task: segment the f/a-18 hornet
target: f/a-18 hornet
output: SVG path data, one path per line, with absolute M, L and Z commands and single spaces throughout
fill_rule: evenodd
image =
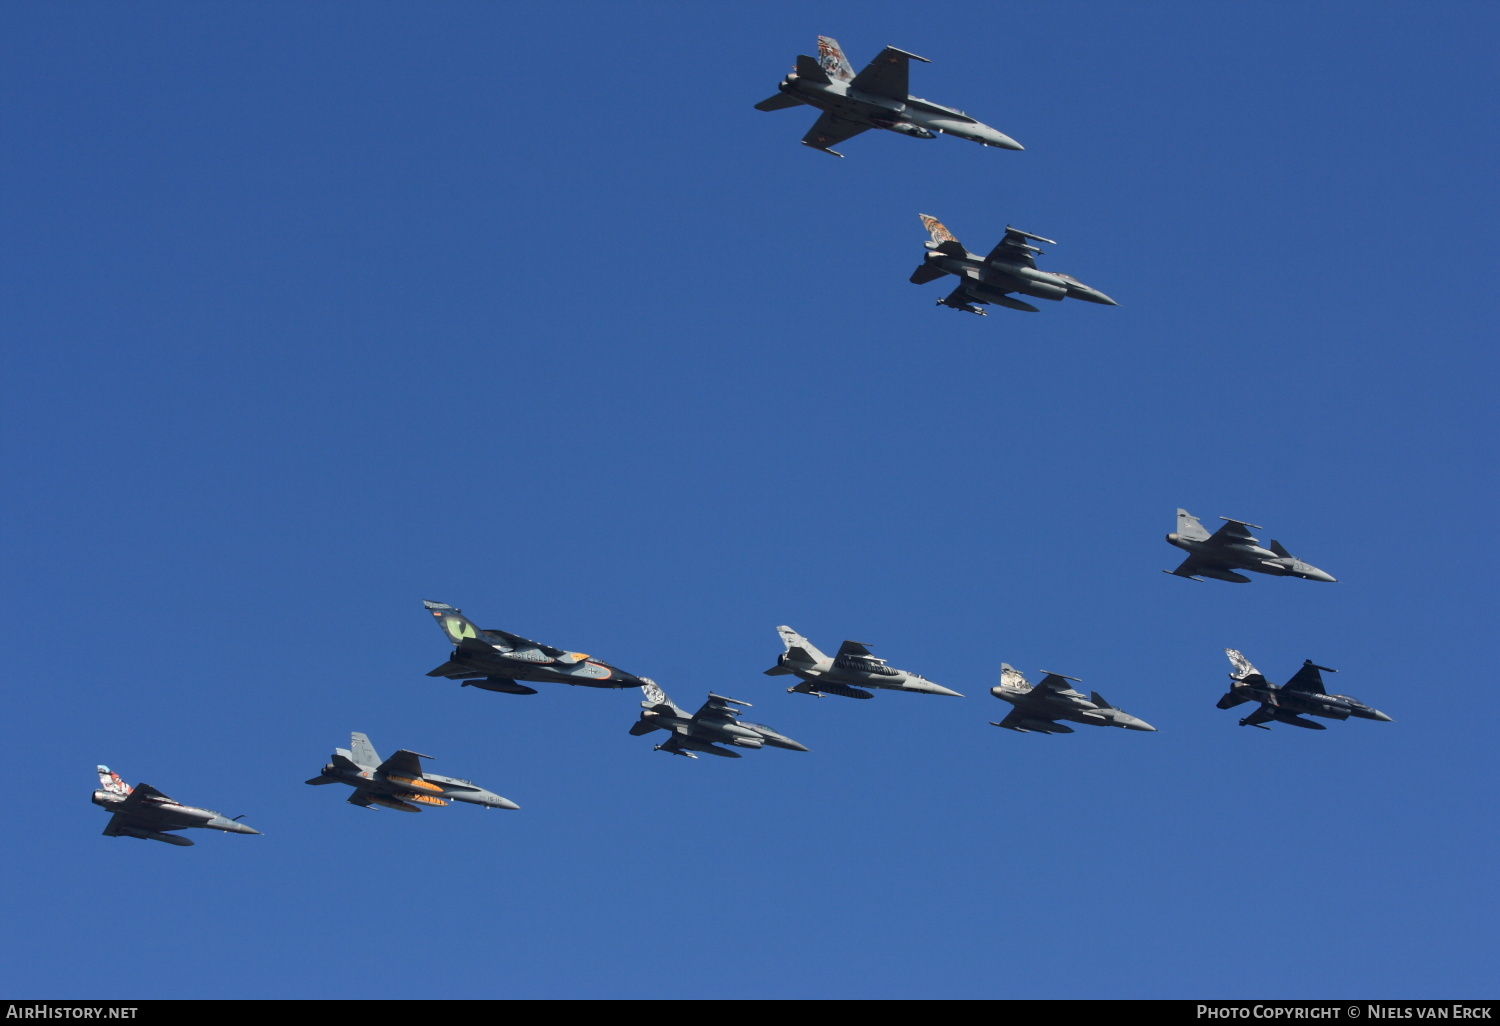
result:
M 804 746 L 768 726 L 738 719 L 740 711 L 736 706 L 749 707 L 750 703 L 710 693 L 708 700 L 697 712 L 690 714 L 672 702 L 656 684 L 648 680 L 642 687 L 644 697 L 639 721 L 630 728 L 630 735 L 641 736 L 658 729 L 670 732 L 671 737 L 654 749 L 695 759 L 698 752 L 739 759 L 739 753 L 716 745 L 727 744 L 735 747 L 754 749 L 769 746 L 800 751 L 809 751 Z
M 755 105 L 757 110 L 772 111 L 807 104 L 823 112 L 802 140 L 803 144 L 838 157 L 844 156 L 829 147 L 870 129 L 878 128 L 921 139 L 933 139 L 939 134 L 953 135 L 989 146 L 1013 150 L 1024 149 L 1018 142 L 958 110 L 908 95 L 909 60 L 930 61 L 889 45 L 857 76 L 835 39 L 818 36 L 818 59 L 799 54 L 794 70 L 780 83 L 778 94 Z
M 925 260 L 908 279 L 915 284 L 925 284 L 949 274 L 957 276 L 962 284 L 936 304 L 980 315 L 986 314 L 977 304 L 993 304 L 1027 312 L 1039 312 L 1034 305 L 1012 297 L 1012 292 L 1053 301 L 1071 298 L 1103 305 L 1118 305 L 1112 298 L 1066 274 L 1038 270 L 1033 256 L 1044 252 L 1026 240 L 1054 244 L 1051 240 L 1007 227 L 1004 237 L 988 255 L 982 257 L 968 251 L 943 224 L 931 216 L 923 214 L 919 217 L 930 234 Z
M 113 813 L 102 834 L 109 836 L 125 836 L 159 841 L 180 846 L 192 846 L 196 842 L 169 832 L 189 828 L 205 828 L 240 834 L 256 834 L 260 832 L 238 821 L 240 817 L 230 819 L 212 810 L 184 805 L 173 800 L 149 785 L 142 783 L 132 788 L 106 766 L 97 765 L 100 788 L 93 793 L 92 802 Z
M 536 689 L 520 684 L 518 680 L 559 683 L 601 688 L 623 688 L 641 685 L 644 680 L 581 652 L 572 652 L 549 646 L 497 629 L 479 629 L 456 608 L 443 603 L 424 601 L 425 606 L 454 645 L 455 650 L 449 661 L 429 672 L 428 676 L 460 680 L 464 685 L 491 691 L 523 695 L 537 694 Z
M 1177 531 L 1166 536 L 1168 542 L 1188 552 L 1190 556 L 1174 570 L 1162 572 L 1191 579 L 1206 577 L 1236 583 L 1248 583 L 1250 579 L 1233 571 L 1244 570 L 1275 576 L 1291 576 L 1315 581 L 1336 582 L 1331 575 L 1293 556 L 1276 539 L 1269 542 L 1269 549 L 1260 547 L 1258 540 L 1249 533 L 1249 528 L 1262 529 L 1257 525 L 1221 517 L 1226 523 L 1211 535 L 1197 519 L 1180 507 L 1177 511 Z
M 815 695 L 830 694 L 859 699 L 870 699 L 872 694 L 862 688 L 871 688 L 959 697 L 964 697 L 959 693 L 934 683 L 916 674 L 890 667 L 884 660 L 873 656 L 864 644 L 846 640 L 831 659 L 790 627 L 780 625 L 777 630 L 786 648 L 774 667 L 764 672 L 768 675 L 795 675 L 802 679 L 789 692 Z
M 1019 671 L 1002 662 L 999 685 L 991 689 L 991 695 L 1014 705 L 1012 711 L 1001 721 L 991 724 L 1019 732 L 1072 733 L 1074 729 L 1055 721 L 1065 720 L 1092 725 L 1112 726 L 1141 731 L 1156 731 L 1153 726 L 1111 705 L 1096 691 L 1086 698 L 1067 683 L 1078 679 L 1049 672 L 1033 687 Z
M 1246 702 L 1259 701 L 1260 708 L 1238 722 L 1242 726 L 1255 726 L 1271 729 L 1263 725 L 1271 720 L 1301 727 L 1319 730 L 1327 729 L 1322 725 L 1299 717 L 1298 713 L 1340 720 L 1355 717 L 1391 722 L 1391 717 L 1349 696 L 1326 693 L 1320 672 L 1337 672 L 1308 661 L 1284 686 L 1273 685 L 1237 650 L 1225 649 L 1233 668 L 1230 691 L 1218 701 L 1217 708 L 1228 709 Z
M 350 749 L 335 749 L 331 762 L 323 767 L 319 776 L 304 782 L 309 785 L 346 784 L 356 789 L 347 802 L 366 808 L 374 806 L 409 812 L 420 812 L 422 806 L 446 806 L 451 800 L 495 809 L 519 809 L 518 805 L 467 780 L 423 772 L 419 759 L 432 757 L 402 749 L 382 762 L 365 733 L 353 732 Z

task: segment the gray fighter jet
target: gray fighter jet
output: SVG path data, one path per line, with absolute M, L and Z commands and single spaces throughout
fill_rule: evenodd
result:
M 231 819 L 209 809 L 189 806 L 176 802 L 149 785 L 142 783 L 132 788 L 106 766 L 98 764 L 97 769 L 101 788 L 93 792 L 92 801 L 113 814 L 102 833 L 107 836 L 125 836 L 159 841 L 179 846 L 193 846 L 195 842 L 169 832 L 189 828 L 205 828 L 240 834 L 256 834 L 260 832 L 238 821 L 239 817 Z
M 788 692 L 816 695 L 830 694 L 859 699 L 868 699 L 874 696 L 862 687 L 958 697 L 964 697 L 959 693 L 934 683 L 916 674 L 890 667 L 884 660 L 874 657 L 863 643 L 846 640 L 831 659 L 790 627 L 780 625 L 777 630 L 786 649 L 773 668 L 763 672 L 767 675 L 796 675 L 802 680 Z
M 889 45 L 857 76 L 836 41 L 829 37 L 818 36 L 818 58 L 798 55 L 794 70 L 778 85 L 779 93 L 755 105 L 757 110 L 772 111 L 807 104 L 823 112 L 802 141 L 804 145 L 842 158 L 831 146 L 875 127 L 920 139 L 930 139 L 944 133 L 999 148 L 1019 151 L 1024 147 L 1004 134 L 955 109 L 908 95 L 909 60 L 930 61 Z
M 537 694 L 536 689 L 520 684 L 518 680 L 559 683 L 600 688 L 623 688 L 642 685 L 643 679 L 580 652 L 572 652 L 541 644 L 504 631 L 479 629 L 456 608 L 443 603 L 424 601 L 425 606 L 455 646 L 455 651 L 449 661 L 429 672 L 428 676 L 461 680 L 464 686 L 473 686 L 484 690 L 523 695 Z
M 1233 571 L 1239 569 L 1274 576 L 1291 576 L 1314 581 L 1336 582 L 1331 575 L 1291 555 L 1278 541 L 1271 540 L 1269 549 L 1261 548 L 1257 539 L 1249 533 L 1249 528 L 1261 529 L 1256 525 L 1221 517 L 1226 523 L 1211 535 L 1197 519 L 1180 507 L 1177 511 L 1177 531 L 1166 536 L 1168 542 L 1188 552 L 1190 556 L 1175 569 L 1164 573 L 1191 579 L 1206 577 L 1236 583 L 1248 583 L 1250 579 Z
M 450 800 L 479 805 L 489 809 L 519 809 L 518 805 L 467 780 L 423 772 L 419 759 L 432 757 L 402 749 L 383 762 L 364 733 L 353 732 L 350 749 L 335 749 L 331 762 L 323 767 L 319 776 L 304 782 L 309 785 L 345 784 L 356 789 L 347 800 L 351 804 L 367 808 L 375 806 L 406 812 L 420 812 L 422 806 L 446 806 Z
M 949 274 L 957 276 L 962 284 L 936 304 L 980 315 L 986 314 L 977 304 L 993 304 L 1027 312 L 1038 312 L 1038 307 L 1010 296 L 1014 293 L 1055 301 L 1071 298 L 1102 305 L 1119 305 L 1109 297 L 1066 274 L 1036 269 L 1034 256 L 1044 252 L 1026 240 L 1055 244 L 1050 240 L 1007 227 L 1004 237 L 988 255 L 982 257 L 968 251 L 944 225 L 931 216 L 922 214 L 920 218 L 932 238 L 925 245 L 929 252 L 909 280 L 915 284 L 925 284 Z
M 1156 731 L 1153 726 L 1111 705 L 1096 691 L 1087 698 L 1066 683 L 1077 679 L 1049 672 L 1033 687 L 1019 671 L 1002 662 L 999 685 L 991 690 L 992 696 L 1011 703 L 1015 708 L 1002 720 L 991 724 L 1018 732 L 1073 733 L 1073 728 L 1054 721 L 1065 720 L 1092 725 L 1120 727 L 1140 731 Z
M 1331 668 L 1318 666 L 1309 661 L 1283 686 L 1272 685 L 1238 650 L 1225 649 L 1233 668 L 1230 691 L 1218 701 L 1217 708 L 1226 709 L 1251 701 L 1261 702 L 1260 708 L 1238 722 L 1242 726 L 1254 726 L 1271 729 L 1264 724 L 1271 720 L 1301 727 L 1319 730 L 1326 729 L 1322 724 L 1300 718 L 1299 713 L 1340 720 L 1355 717 L 1391 722 L 1391 717 L 1348 696 L 1326 694 L 1320 672 L 1335 672 Z
M 750 703 L 710 693 L 708 700 L 697 712 L 690 714 L 672 702 L 654 682 L 648 681 L 641 686 L 644 697 L 639 721 L 628 732 L 636 737 L 659 729 L 669 731 L 672 736 L 654 749 L 695 759 L 698 752 L 739 759 L 739 753 L 716 745 L 727 744 L 735 747 L 754 749 L 769 746 L 799 751 L 809 751 L 804 746 L 768 726 L 738 719 L 740 711 L 736 706 L 749 707 Z

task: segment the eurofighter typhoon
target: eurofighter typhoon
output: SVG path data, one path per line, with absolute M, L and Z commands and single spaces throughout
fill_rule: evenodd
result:
M 991 724 L 1019 732 L 1072 733 L 1074 729 L 1055 721 L 1064 720 L 1098 726 L 1111 726 L 1140 731 L 1156 731 L 1153 726 L 1111 705 L 1096 691 L 1086 698 L 1067 683 L 1078 679 L 1049 672 L 1033 687 L 1019 671 L 1002 662 L 999 685 L 990 691 L 993 696 L 1012 704 L 1015 708 L 1002 720 Z
M 383 762 L 364 733 L 353 732 L 350 749 L 335 749 L 330 762 L 323 767 L 319 776 L 304 782 L 309 785 L 345 784 L 355 789 L 347 800 L 351 804 L 367 808 L 374 806 L 408 812 L 420 812 L 422 806 L 441 807 L 453 801 L 479 805 L 487 808 L 516 810 L 518 805 L 467 780 L 423 772 L 419 759 L 432 757 L 402 749 Z
M 844 156 L 830 147 L 870 129 L 883 129 L 923 140 L 944 133 L 999 148 L 1020 150 L 1024 148 L 1008 136 L 958 110 L 908 95 L 909 60 L 930 61 L 889 45 L 857 76 L 835 39 L 818 36 L 818 59 L 799 54 L 794 70 L 778 85 L 779 93 L 755 105 L 757 110 L 772 111 L 803 105 L 816 107 L 823 112 L 802 140 L 803 144 L 832 155 Z
M 846 640 L 831 659 L 790 627 L 780 625 L 777 630 L 786 649 L 773 668 L 763 672 L 767 675 L 795 675 L 802 679 L 798 684 L 788 688 L 789 692 L 815 695 L 830 694 L 859 699 L 868 699 L 874 696 L 862 688 L 871 688 L 958 697 L 965 697 L 959 693 L 934 683 L 916 674 L 890 667 L 884 660 L 873 656 L 864 644 Z
M 1256 525 L 1221 517 L 1226 523 L 1211 535 L 1197 519 L 1180 507 L 1177 511 L 1177 530 L 1165 537 L 1168 542 L 1188 552 L 1190 556 L 1175 569 L 1164 573 L 1191 579 L 1206 577 L 1236 583 L 1248 583 L 1251 579 L 1233 571 L 1244 570 L 1275 576 L 1291 576 L 1314 581 L 1337 582 L 1331 575 L 1293 556 L 1276 540 L 1269 541 L 1269 549 L 1260 547 L 1258 540 L 1250 534 L 1249 528 L 1261 529 Z
M 723 757 L 740 758 L 739 752 L 717 746 L 723 744 L 740 748 L 757 749 L 768 746 L 806 752 L 807 748 L 771 727 L 738 719 L 741 706 L 749 707 L 750 703 L 710 693 L 708 700 L 697 712 L 690 714 L 672 702 L 658 686 L 649 681 L 641 687 L 644 697 L 640 719 L 629 730 L 630 735 L 641 736 L 660 729 L 672 734 L 668 740 L 655 746 L 655 750 L 693 758 L 700 752 Z
M 1340 720 L 1355 717 L 1390 722 L 1391 717 L 1349 696 L 1326 693 L 1320 672 L 1335 672 L 1331 668 L 1315 665 L 1309 659 L 1283 687 L 1272 684 L 1237 650 L 1225 649 L 1233 668 L 1230 691 L 1219 700 L 1217 708 L 1228 709 L 1251 700 L 1261 702 L 1260 708 L 1238 722 L 1242 726 L 1254 726 L 1271 729 L 1263 725 L 1272 720 L 1290 725 L 1319 730 L 1326 729 L 1322 724 L 1301 718 L 1298 713 Z
M 142 783 L 132 788 L 106 766 L 97 765 L 100 788 L 93 793 L 92 801 L 114 814 L 102 832 L 106 836 L 125 836 L 159 841 L 179 846 L 192 846 L 196 842 L 169 832 L 189 828 L 207 828 L 231 833 L 256 834 L 260 832 L 238 821 L 239 817 L 230 819 L 212 810 L 184 805 L 171 799 L 148 784 Z
M 537 694 L 537 690 L 517 681 L 547 682 L 602 688 L 623 688 L 642 685 L 644 680 L 581 652 L 573 652 L 549 646 L 498 629 L 480 630 L 456 608 L 443 603 L 424 601 L 426 607 L 456 648 L 449 661 L 429 672 L 428 676 L 460 680 L 464 685 L 491 691 L 523 695 Z
M 920 218 L 930 235 L 924 261 L 908 279 L 915 284 L 925 284 L 951 274 L 962 281 L 949 295 L 937 301 L 937 305 L 981 315 L 986 314 L 977 304 L 992 304 L 1026 312 L 1039 312 L 1034 305 L 1012 297 L 1013 293 L 1054 301 L 1071 298 L 1102 305 L 1118 306 L 1112 298 L 1066 274 L 1039 270 L 1033 257 L 1043 251 L 1027 240 L 1056 245 L 1053 241 L 1007 226 L 1003 239 L 985 257 L 969 252 L 943 224 L 929 215 L 921 214 Z

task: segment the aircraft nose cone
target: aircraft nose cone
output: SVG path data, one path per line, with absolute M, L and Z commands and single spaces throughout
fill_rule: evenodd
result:
M 519 810 L 520 806 L 508 799 L 498 796 L 494 796 L 493 807 L 509 810 Z
M 1372 710 L 1374 719 L 1386 722 L 1393 722 L 1393 719 L 1379 710 Z
M 784 743 L 787 749 L 805 752 L 811 751 L 803 745 L 790 739 L 786 739 Z
M 224 830 L 235 833 L 260 835 L 261 832 L 245 824 L 235 821 L 228 821 L 228 825 L 223 827 Z
M 953 690 L 928 682 L 927 689 L 930 693 L 947 696 L 956 697 L 966 697 L 961 694 Z
M 985 141 L 989 145 L 999 148 L 1016 151 L 1023 151 L 1024 147 L 1013 139 L 998 131 L 991 130 Z
M 1127 729 L 1141 731 L 1156 732 L 1157 728 L 1139 719 L 1123 724 Z
M 1329 583 L 1337 583 L 1337 579 L 1331 575 L 1321 570 L 1313 569 L 1307 575 L 1308 579 Z

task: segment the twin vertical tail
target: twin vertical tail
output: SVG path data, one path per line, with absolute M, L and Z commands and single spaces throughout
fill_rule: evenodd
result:
M 122 796 L 129 795 L 133 789 L 126 784 L 120 776 L 112 771 L 106 765 L 97 765 L 96 769 L 100 782 L 100 789 L 109 793 Z

